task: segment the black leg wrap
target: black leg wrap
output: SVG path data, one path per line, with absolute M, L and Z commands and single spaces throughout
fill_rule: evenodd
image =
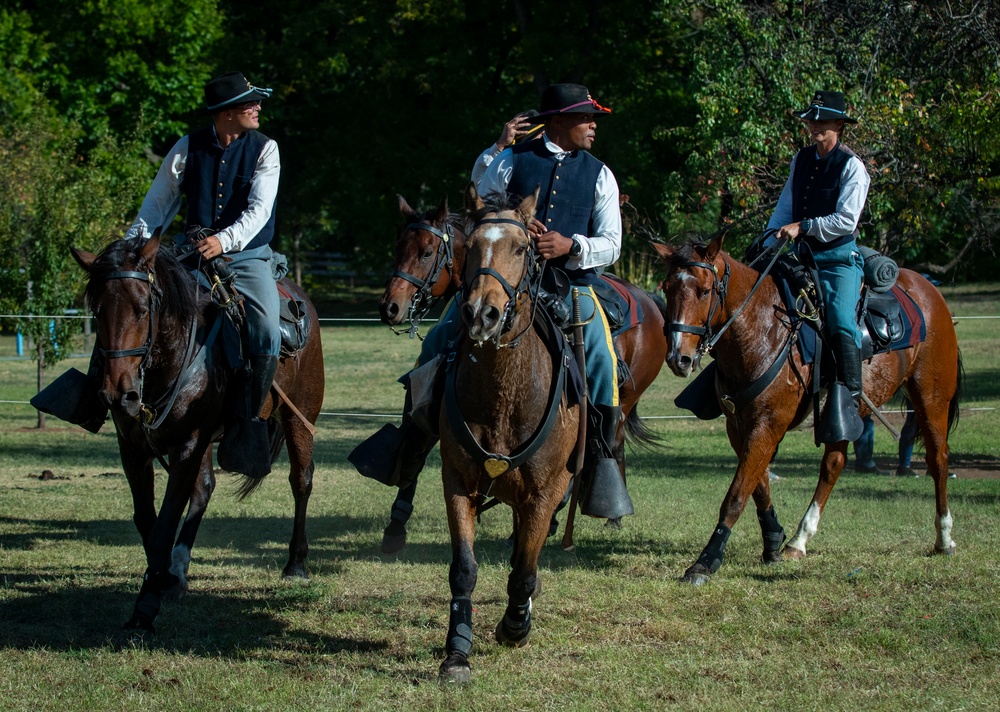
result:
M 696 563 L 706 568 L 713 574 L 720 568 L 724 558 L 725 547 L 731 532 L 727 526 L 720 522 L 713 533 L 708 544 L 703 551 Z
M 763 557 L 766 561 L 771 559 L 770 555 L 778 551 L 786 539 L 786 535 L 777 518 L 773 505 L 766 510 L 757 510 L 757 516 L 761 529 L 764 548 L 764 555 Z
M 412 513 L 414 508 L 412 503 L 401 499 L 396 499 L 391 507 L 390 519 L 403 525 L 407 523 Z
M 446 649 L 446 655 L 458 654 L 468 657 L 471 653 L 473 645 L 472 626 L 472 606 L 470 597 L 455 597 L 451 600 L 449 627 Z

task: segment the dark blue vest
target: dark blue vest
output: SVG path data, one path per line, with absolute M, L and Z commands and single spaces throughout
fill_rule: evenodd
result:
M 795 160 L 795 172 L 792 182 L 792 217 L 795 222 L 808 218 L 815 218 L 834 214 L 841 191 L 841 182 L 845 164 L 856 154 L 840 142 L 826 157 L 819 159 L 816 147 L 811 145 L 800 150 Z M 856 239 L 859 233 L 855 226 L 854 233 L 840 237 L 830 242 L 822 242 L 811 236 L 806 236 L 807 241 L 814 251 L 835 248 Z
M 586 236 L 592 233 L 592 214 L 595 203 L 596 182 L 604 164 L 585 151 L 580 150 L 569 153 L 560 161 L 547 149 L 543 139 L 536 139 L 512 148 L 513 168 L 507 191 L 510 196 L 526 197 L 541 187 L 535 216 L 547 229 L 557 231 L 567 237 L 577 234 Z M 566 256 L 550 261 L 553 266 L 564 268 L 567 260 Z
M 251 184 L 261 150 L 269 139 L 262 133 L 252 130 L 246 132 L 224 149 L 220 145 L 213 125 L 191 133 L 183 184 L 188 206 L 186 226 L 208 227 L 218 231 L 231 226 L 247 208 Z M 269 245 L 274 235 L 275 212 L 273 207 L 267 223 L 243 250 Z

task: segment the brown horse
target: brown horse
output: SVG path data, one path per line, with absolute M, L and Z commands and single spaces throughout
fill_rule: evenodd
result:
M 422 215 L 413 209 L 402 196 L 397 196 L 400 212 L 407 222 L 399 232 L 395 245 L 394 268 L 379 303 L 379 310 L 382 321 L 390 327 L 395 327 L 405 322 L 410 325 L 406 331 L 412 337 L 417 334 L 420 323 L 437 303 L 454 295 L 460 285 L 466 236 L 464 232 L 464 217 L 449 212 L 446 198 L 437 208 Z
M 667 268 L 663 286 L 668 306 L 668 365 L 677 376 L 688 377 L 705 350 L 707 337 L 714 345 L 715 389 L 720 405 L 726 405 L 727 434 L 738 459 L 737 471 L 721 506 L 718 526 L 698 560 L 684 574 L 685 582 L 704 584 L 722 563 L 726 539 L 751 496 L 756 506 L 764 542 L 763 561 L 778 561 L 784 534 L 775 515 L 769 490 L 768 465 L 785 433 L 805 419 L 812 405 L 808 387 L 813 370 L 790 345 L 793 337 L 790 320 L 778 311 L 781 301 L 775 281 L 734 259 L 722 250 L 722 236 L 707 245 L 655 246 Z M 957 339 L 950 313 L 940 292 L 923 277 L 901 269 L 897 283 L 917 304 L 926 320 L 926 340 L 913 347 L 876 354 L 863 367 L 864 392 L 877 408 L 905 384 L 926 448 L 926 459 L 936 490 L 936 553 L 953 553 L 952 518 L 947 502 L 948 432 L 957 418 L 961 365 Z M 826 444 L 814 497 L 795 535 L 782 552 L 785 558 L 804 558 L 808 541 L 816 532 L 824 506 L 846 462 L 847 441 Z M 774 379 L 754 396 L 741 397 L 764 374 L 772 371 L 772 363 L 777 370 Z M 861 416 L 871 411 L 862 403 Z
M 437 208 L 421 214 L 411 208 L 403 196 L 397 196 L 401 213 L 406 222 L 396 239 L 394 268 L 379 303 L 382 321 L 392 328 L 406 322 L 411 325 L 406 333 L 414 336 L 420 323 L 436 300 L 449 298 L 460 288 L 466 251 L 465 215 L 458 213 L 449 213 L 446 199 Z M 644 317 L 640 324 L 615 336 L 615 347 L 630 376 L 621 384 L 619 396 L 624 418 L 619 428 L 614 447 L 614 454 L 624 478 L 625 468 L 625 440 L 650 443 L 654 439 L 638 418 L 636 404 L 641 395 L 655 379 L 663 365 L 666 349 L 663 333 L 663 306 L 656 297 L 629 283 L 623 282 Z M 400 490 L 393 508 L 392 520 L 386 530 L 382 545 L 383 552 L 394 553 L 402 548 L 406 540 L 405 521 L 411 511 L 416 482 Z M 553 518 L 551 532 L 558 525 Z
M 444 491 L 452 546 L 452 561 L 449 577 L 452 600 L 445 659 L 440 668 L 441 681 L 465 682 L 470 678 L 469 654 L 472 648 L 472 594 L 477 580 L 477 564 L 473 551 L 476 513 L 487 495 L 508 504 L 514 511 L 515 533 L 508 586 L 508 607 L 494 634 L 499 643 L 519 647 L 527 644 L 531 625 L 531 597 L 536 588 L 537 561 L 548 532 L 550 521 L 572 477 L 568 464 L 577 440 L 580 407 L 568 405 L 562 385 L 564 372 L 558 347 L 553 351 L 536 325 L 532 290 L 539 276 L 539 260 L 526 226 L 534 213 L 536 197 L 525 198 L 515 210 L 485 207 L 472 188 L 470 199 L 475 225 L 466 244 L 465 287 L 460 306 L 465 330 L 446 380 L 446 397 L 440 420 Z
M 197 529 L 215 485 L 211 446 L 221 435 L 226 407 L 225 388 L 228 372 L 221 341 L 210 326 L 223 318 L 191 273 L 153 238 L 146 240 L 118 240 L 98 255 L 73 249 L 74 258 L 89 274 L 86 296 L 97 323 L 97 345 L 103 355 L 104 367 L 100 397 L 109 405 L 116 429 L 123 466 L 132 492 L 135 524 L 141 536 L 148 565 L 133 614 L 125 627 L 150 633 L 164 593 L 176 587 L 187 588 L 184 578 Z M 305 346 L 293 355 L 282 358 L 274 382 L 288 400 L 278 400 L 273 389 L 261 416 L 273 419 L 282 429 L 291 464 L 290 481 L 295 501 L 294 526 L 284 576 L 306 577 L 305 560 L 308 550 L 304 521 L 314 473 L 312 426 L 320 410 L 324 388 L 322 351 L 319 335 L 314 329 Z M 157 457 L 169 472 L 159 513 L 154 505 L 153 457 Z M 315 309 L 298 286 L 286 281 L 284 286 L 306 305 L 312 325 L 318 325 Z M 174 539 L 186 504 L 189 512 L 174 546 Z M 242 492 L 249 493 L 260 481 L 246 480 Z

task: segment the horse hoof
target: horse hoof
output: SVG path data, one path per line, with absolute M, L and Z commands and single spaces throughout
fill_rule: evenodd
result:
M 388 532 L 384 533 L 380 548 L 380 551 L 385 554 L 395 554 L 401 551 L 405 546 L 407 538 L 405 530 L 402 534 L 397 535 L 389 534 Z
M 940 548 L 935 545 L 935 554 L 939 555 L 950 556 L 954 555 L 956 552 L 956 547 L 954 544 L 949 547 L 945 548 Z
M 468 683 L 471 679 L 471 669 L 466 657 L 458 654 L 451 654 L 441 665 L 439 671 L 439 684 L 443 685 Z
M 709 582 L 711 577 L 711 574 L 687 570 L 681 580 L 683 582 L 696 586 L 700 586 Z
M 498 644 L 514 648 L 522 648 L 528 646 L 530 637 L 530 624 L 526 629 L 519 637 L 515 638 L 516 632 L 512 635 L 511 631 L 506 631 L 502 620 L 498 624 L 495 631 L 495 637 Z
M 180 582 L 166 590 L 162 595 L 164 601 L 175 602 L 182 600 L 189 592 L 189 588 L 186 582 Z
M 308 570 L 303 566 L 296 565 L 296 566 L 289 565 L 285 567 L 282 573 L 282 579 L 288 579 L 309 580 Z
M 788 546 L 786 546 L 783 550 L 781 555 L 784 560 L 800 560 L 806 558 L 806 552 L 802 550 Z
M 777 564 L 783 561 L 781 552 L 776 550 L 777 551 L 765 551 L 762 555 L 762 563 L 769 566 Z
M 150 620 L 136 612 L 123 626 L 124 630 L 132 632 L 134 636 L 145 638 L 155 635 L 155 629 Z
M 614 530 L 618 530 L 622 529 L 622 517 L 615 518 L 608 518 L 605 523 L 605 527 Z

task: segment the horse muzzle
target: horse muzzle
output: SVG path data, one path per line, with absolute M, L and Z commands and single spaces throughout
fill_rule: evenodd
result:
M 104 386 L 99 392 L 99 396 L 102 401 L 109 409 L 123 413 L 132 418 L 139 418 L 142 406 L 140 393 L 135 387 L 131 378 L 127 384 L 114 385 L 106 378 Z
M 383 296 L 379 301 L 379 311 L 382 322 L 388 326 L 397 326 L 402 323 L 404 316 L 409 313 L 412 301 L 408 298 L 391 297 Z
M 504 315 L 504 310 L 494 305 L 480 302 L 476 303 L 467 302 L 461 306 L 461 315 L 466 325 L 469 336 L 472 340 L 480 343 L 499 337 L 503 327 Z

